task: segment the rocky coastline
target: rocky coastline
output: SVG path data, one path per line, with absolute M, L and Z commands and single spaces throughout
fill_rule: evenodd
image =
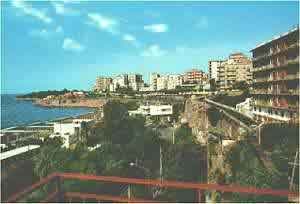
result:
M 81 108 L 98 108 L 102 107 L 105 103 L 106 101 L 102 99 L 89 99 L 83 98 L 85 99 L 70 99 L 62 100 L 58 99 L 46 100 L 41 99 L 37 100 L 34 101 L 34 104 L 37 105 L 45 107 L 57 107 L 72 108 L 76 107 Z

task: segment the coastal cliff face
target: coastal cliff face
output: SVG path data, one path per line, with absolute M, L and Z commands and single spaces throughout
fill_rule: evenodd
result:
M 97 108 L 102 107 L 106 102 L 106 100 L 104 99 L 94 99 L 80 98 L 78 99 L 47 99 L 49 100 L 42 99 L 36 100 L 34 103 L 37 105 L 48 107 L 82 107 Z

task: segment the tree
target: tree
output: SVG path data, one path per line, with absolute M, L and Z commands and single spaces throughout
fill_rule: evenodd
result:
M 34 170 L 35 174 L 41 178 L 45 177 L 49 174 L 57 171 L 61 168 L 62 168 L 66 161 L 67 156 L 66 151 L 65 149 L 61 148 L 62 144 L 63 144 L 60 138 L 56 137 L 54 138 L 49 138 L 45 140 L 44 144 L 40 147 L 40 151 L 39 154 L 38 154 L 33 157 L 34 165 L 35 163 Z

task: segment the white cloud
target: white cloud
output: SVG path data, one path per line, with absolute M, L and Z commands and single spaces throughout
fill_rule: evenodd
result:
M 137 47 L 141 46 L 140 45 L 140 44 L 134 36 L 130 34 L 124 34 L 122 37 L 123 40 L 128 42 L 132 44 Z
M 168 25 L 164 24 L 150 24 L 152 25 L 148 25 L 144 26 L 144 30 L 157 33 L 167 32 L 168 30 Z
M 61 26 L 57 26 L 54 30 L 44 29 L 35 29 L 30 31 L 29 34 L 29 35 L 33 37 L 48 38 L 56 34 L 64 33 L 63 32 L 63 28 Z
M 202 16 L 196 24 L 196 27 L 202 29 L 200 28 L 204 28 L 208 27 L 208 21 L 207 17 L 203 16 Z
M 13 7 L 17 8 L 25 14 L 36 18 L 41 21 L 48 24 L 52 22 L 53 21 L 51 17 L 47 16 L 47 14 L 45 12 L 38 9 L 34 8 L 30 5 L 25 2 L 26 1 L 20 0 L 13 0 L 11 3 Z
M 119 34 L 118 25 L 119 24 L 118 21 L 112 18 L 107 17 L 97 13 L 89 13 L 88 16 L 89 19 L 88 24 L 90 24 L 96 26 L 98 29 L 109 32 L 113 34 Z
M 168 52 L 166 50 L 162 50 L 159 45 L 155 44 L 150 46 L 142 52 L 141 55 L 147 57 L 159 57 L 164 55 Z
M 79 52 L 83 51 L 86 48 L 78 42 L 70 38 L 65 38 L 63 44 L 62 48 L 68 51 L 72 51 Z
M 52 4 L 55 10 L 56 14 L 63 15 L 75 15 L 79 14 L 79 12 L 75 10 L 70 8 L 66 8 L 64 4 L 62 3 L 52 2 Z

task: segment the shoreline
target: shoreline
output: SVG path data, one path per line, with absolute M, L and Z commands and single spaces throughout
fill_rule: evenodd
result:
M 95 112 L 95 110 L 91 111 L 88 111 L 90 112 L 75 115 L 71 116 L 67 116 L 59 117 L 53 119 L 43 120 L 45 121 L 41 120 L 28 123 L 30 124 L 17 125 L 0 129 L 0 133 L 2 131 L 8 130 L 12 130 L 16 128 L 24 127 L 24 128 L 32 126 L 38 124 L 43 123 L 47 124 L 55 122 L 58 122 L 63 120 L 72 119 L 72 118 L 75 119 L 79 117 L 91 114 L 94 114 Z

